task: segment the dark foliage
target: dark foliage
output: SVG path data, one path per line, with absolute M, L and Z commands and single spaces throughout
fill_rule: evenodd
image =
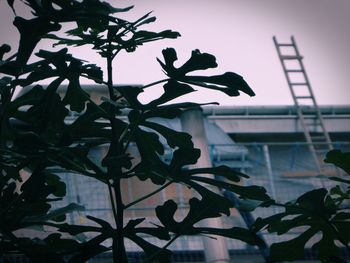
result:
M 213 55 L 194 50 L 188 60 L 177 68 L 174 64 L 177 60 L 176 50 L 170 48 L 163 50 L 163 59 L 157 59 L 168 78 L 138 87 L 116 85 L 112 75 L 113 61 L 121 51 L 131 52 L 149 42 L 180 37 L 179 33 L 169 30 L 154 32 L 143 30 L 144 26 L 157 20 L 149 13 L 132 22 L 119 18 L 117 14 L 129 11 L 133 7 L 117 8 L 99 0 L 23 0 L 32 12 L 32 17 L 26 18 L 16 16 L 13 23 L 20 35 L 18 50 L 14 54 L 6 43 L 0 47 L 0 97 L 0 134 L 0 254 L 24 254 L 34 262 L 56 262 L 79 263 L 107 251 L 113 251 L 113 262 L 128 262 L 124 244 L 125 239 L 131 240 L 145 251 L 148 262 L 170 262 L 171 252 L 166 247 L 181 235 L 214 235 L 237 239 L 252 245 L 266 246 L 256 232 L 264 228 L 282 234 L 303 224 L 310 228 L 295 240 L 272 245 L 272 256 L 277 260 L 294 259 L 301 255 L 306 241 L 317 232 L 323 231 L 323 238 L 313 246 L 318 250 L 321 260 L 337 256 L 337 245 L 332 241 L 337 240 L 347 246 L 349 242 L 349 213 L 342 208 L 349 198 L 349 188 L 345 191 L 338 187 L 331 190 L 318 189 L 305 194 L 293 202 L 285 204 L 286 212 L 263 219 L 259 219 L 252 228 L 239 228 L 222 229 L 194 226 L 199 221 L 231 214 L 229 210 L 237 205 L 211 189 L 208 185 L 228 190 L 244 201 L 252 200 L 261 206 L 276 204 L 266 193 L 265 189 L 257 186 L 244 186 L 239 182 L 247 176 L 226 166 L 189 169 L 188 165 L 196 163 L 200 155 L 199 149 L 194 148 L 190 135 L 175 131 L 152 121 L 153 117 L 173 119 L 178 116 L 186 109 L 199 106 L 194 103 L 167 104 L 172 100 L 195 91 L 193 86 L 221 91 L 230 96 L 238 96 L 242 92 L 250 96 L 255 94 L 239 74 L 228 72 L 216 76 L 194 75 L 192 72 L 217 67 L 216 59 Z M 51 205 L 65 197 L 67 189 L 60 176 L 63 172 L 78 176 L 86 176 L 104 183 L 109 192 L 115 221 L 113 226 L 104 219 L 86 216 L 94 225 L 71 225 L 66 222 L 66 215 L 72 211 L 83 210 L 82 206 L 73 204 L 53 210 Z M 193 189 L 199 195 L 189 200 L 189 211 L 182 221 L 174 220 L 177 205 L 172 199 L 155 208 L 155 213 L 161 224 L 150 227 L 140 226 L 145 218 L 133 218 L 125 222 L 125 209 L 153 195 L 171 184 L 181 184 Z M 123 204 L 121 182 L 133 177 L 152 181 L 160 189 L 130 204 Z M 106 74 L 97 66 L 72 56 L 66 47 L 88 45 L 105 59 L 107 70 Z M 95 103 L 81 85 L 82 77 L 92 80 L 108 91 L 109 98 L 102 98 L 102 103 Z M 144 104 L 138 100 L 138 95 L 150 86 L 163 84 L 163 94 L 148 103 Z M 326 159 L 348 171 L 348 154 L 330 152 Z M 45 38 L 65 47 L 58 51 L 36 50 L 37 44 Z M 18 231 L 32 228 L 44 230 L 49 228 L 51 233 L 43 237 L 19 236 Z M 96 162 L 89 155 L 95 148 L 108 144 L 108 152 Z M 137 146 L 141 161 L 133 163 L 133 157 L 127 151 L 131 141 Z M 169 242 L 162 248 L 149 243 L 143 235 L 151 236 Z M 170 162 L 163 161 L 164 141 L 175 152 Z M 64 33 L 60 31 L 65 23 L 74 23 L 74 28 Z M 29 90 L 15 97 L 14 92 L 19 86 Z M 293 253 L 280 252 L 292 244 L 296 244 Z M 95 233 L 92 237 L 84 240 L 78 237 L 88 232 Z M 58 92 L 64 82 L 69 83 L 63 95 Z M 8 0 L 9 7 L 15 12 L 16 1 Z M 220 175 L 224 180 L 203 176 L 203 174 Z M 71 114 L 80 115 L 70 122 L 65 121 Z M 108 247 L 103 244 L 107 240 L 111 240 L 113 245 Z M 52 81 L 44 87 L 41 83 L 44 79 Z M 348 184 L 348 179 L 332 178 Z M 288 215 L 294 215 L 293 219 L 283 220 Z M 126 113 L 128 118 L 119 118 Z
M 54 259 L 58 262 L 83 262 L 100 253 L 112 250 L 115 262 L 127 262 L 124 242 L 126 238 L 132 240 L 144 250 L 149 261 L 169 261 L 171 252 L 150 243 L 139 234 L 144 234 L 172 242 L 181 235 L 211 234 L 239 239 L 254 245 L 264 245 L 253 231 L 236 227 L 231 229 L 198 228 L 193 225 L 204 219 L 229 214 L 234 203 L 203 186 L 203 182 L 233 191 L 242 198 L 268 199 L 264 189 L 245 187 L 237 184 L 245 175 L 238 173 L 227 167 L 195 169 L 184 169 L 187 165 L 196 163 L 201 151 L 194 148 L 190 135 L 175 131 L 152 121 L 152 117 L 175 118 L 184 110 L 198 105 L 193 103 L 163 104 L 194 91 L 193 85 L 222 91 L 231 96 L 238 96 L 240 91 L 252 96 L 253 92 L 241 76 L 231 72 L 216 76 L 201 76 L 189 75 L 194 71 L 217 67 L 215 56 L 194 50 L 190 59 L 180 67 L 175 69 L 176 51 L 171 48 L 163 50 L 164 62 L 158 60 L 169 78 L 142 87 L 116 86 L 112 74 L 113 59 L 122 51 L 131 52 L 145 43 L 167 38 L 178 38 L 180 34 L 170 30 L 155 32 L 145 31 L 142 27 L 157 20 L 149 13 L 133 22 L 116 17 L 117 13 L 129 11 L 132 7 L 118 8 L 97 0 L 43 1 L 26 0 L 25 4 L 32 9 L 32 18 L 15 17 L 14 23 L 20 34 L 19 50 L 7 60 L 5 56 L 11 49 L 6 44 L 1 47 L 1 57 L 0 72 L 5 75 L 1 80 L 1 224 L 0 253 L 21 253 L 36 261 Z M 124 209 L 135 204 L 124 204 L 121 195 L 120 183 L 122 179 L 130 178 L 135 176 L 142 180 L 150 179 L 154 184 L 160 185 L 160 190 L 173 183 L 181 183 L 197 191 L 201 197 L 189 199 L 190 211 L 182 222 L 174 222 L 176 204 L 170 200 L 155 209 L 161 225 L 153 227 L 139 227 L 144 218 L 134 218 L 124 223 Z M 66 186 L 58 174 L 68 172 L 78 176 L 87 176 L 103 182 L 109 190 L 115 219 L 115 227 L 102 219 L 86 216 L 99 226 L 68 225 L 65 221 L 65 215 L 71 211 L 84 208 L 75 204 L 53 210 L 51 203 L 63 199 L 66 194 Z M 54 39 L 56 45 L 76 46 L 89 45 L 105 59 L 108 70 L 105 78 L 99 67 L 72 56 L 66 48 L 56 51 L 41 50 L 35 53 L 36 46 L 44 38 Z M 90 99 L 90 95 L 81 86 L 81 78 L 88 78 L 103 86 L 109 93 L 109 98 L 102 98 L 103 102 L 98 104 Z M 164 93 L 147 104 L 142 104 L 137 97 L 145 88 L 163 83 Z M 43 238 L 17 237 L 15 231 L 33 227 L 49 228 L 56 233 Z M 101 157 L 97 164 L 90 159 L 89 153 L 96 147 L 107 143 L 109 147 L 107 155 Z M 137 164 L 131 163 L 132 157 L 127 152 L 130 142 L 135 142 L 141 158 Z M 170 148 L 175 149 L 171 162 L 163 162 L 164 148 L 160 137 L 164 138 Z M 227 178 L 226 183 L 202 177 L 203 172 L 207 174 L 218 174 Z M 96 233 L 92 239 L 82 241 L 74 237 L 89 232 Z M 16 87 L 31 87 L 28 91 L 14 98 L 13 94 Z M 66 22 L 73 22 L 76 26 L 63 34 L 59 31 Z M 66 92 L 61 97 L 58 92 L 64 81 L 68 82 Z M 70 123 L 64 121 L 71 113 L 80 115 Z M 110 248 L 101 243 L 110 238 L 114 245 Z M 118 118 L 128 109 L 128 121 Z M 45 87 L 37 83 L 48 79 L 52 81 Z M 14 1 L 9 1 L 10 8 L 14 8 Z

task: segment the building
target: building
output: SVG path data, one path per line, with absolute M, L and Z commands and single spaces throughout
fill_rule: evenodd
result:
M 294 106 L 257 106 L 255 107 L 204 107 L 202 113 L 209 152 L 213 165 L 220 165 L 224 164 L 247 173 L 251 178 L 244 183 L 260 185 L 266 188 L 271 196 L 281 202 L 292 200 L 306 191 L 325 186 L 329 186 L 329 182 L 324 176 L 320 177 L 306 141 Z M 70 214 L 69 223 L 90 224 L 83 215 L 88 214 L 114 223 L 106 187 L 95 180 L 86 177 L 64 174 L 64 178 L 67 183 L 68 193 L 64 203 L 78 203 L 84 206 L 86 210 Z M 145 224 L 155 223 L 154 207 L 169 199 L 175 200 L 178 204 L 180 211 L 178 217 L 185 216 L 187 209 L 186 200 L 192 196 L 191 189 L 178 185 L 171 185 L 159 193 L 139 204 L 131 207 L 126 212 L 126 217 L 146 217 Z M 326 127 L 332 139 L 334 148 L 350 151 L 350 106 L 321 106 L 321 110 Z M 203 237 L 181 237 L 169 248 L 175 252 L 174 261 L 183 262 L 204 262 Z M 257 249 L 237 241 L 226 240 L 227 247 L 235 262 L 263 262 L 262 257 Z M 147 182 L 142 182 L 137 179 L 123 181 L 124 197 L 125 202 L 129 203 L 153 190 L 155 186 Z M 224 219 L 223 223 L 225 227 L 234 226 L 246 226 L 238 211 L 232 210 L 232 216 Z M 130 255 L 137 263 L 142 257 L 140 248 L 131 242 L 126 244 Z M 157 119 L 156 121 L 176 130 L 181 131 L 181 123 L 180 119 L 165 120 Z M 253 217 L 263 217 L 277 212 L 276 207 L 267 209 L 259 209 L 252 214 Z M 264 238 L 269 244 L 282 238 L 264 233 Z M 107 262 L 111 255 L 107 254 L 96 258 L 93 262 Z M 338 173 L 337 169 L 329 168 L 326 173 L 331 174 Z M 310 112 L 304 116 L 312 121 L 315 116 Z M 95 151 L 96 156 L 103 154 L 104 148 Z M 284 235 L 283 239 L 288 241 L 292 236 Z M 93 98 L 99 99 L 100 94 L 92 94 Z M 132 144 L 129 151 L 136 151 Z M 318 133 L 317 125 L 313 132 Z M 170 149 L 165 158 L 171 155 Z

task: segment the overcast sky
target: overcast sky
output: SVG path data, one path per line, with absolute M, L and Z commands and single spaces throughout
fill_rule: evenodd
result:
M 134 9 L 130 11 L 129 18 L 133 19 L 151 10 L 157 18 L 157 22 L 145 29 L 161 30 L 166 29 L 172 29 L 180 32 L 182 37 L 176 40 L 169 40 L 152 43 L 139 48 L 134 54 L 121 54 L 119 59 L 115 64 L 114 76 L 118 83 L 146 84 L 164 77 L 155 58 L 161 56 L 161 49 L 168 47 L 173 47 L 178 51 L 179 63 L 184 62 L 190 55 L 192 49 L 199 49 L 203 52 L 211 53 L 216 56 L 219 67 L 210 73 L 222 73 L 226 71 L 233 71 L 243 76 L 257 94 L 252 98 L 244 94 L 236 98 L 229 98 L 216 92 L 211 92 L 207 90 L 198 91 L 195 96 L 186 97 L 197 102 L 218 101 L 223 105 L 283 105 L 292 104 L 291 96 L 271 38 L 274 34 L 283 42 L 287 42 L 291 35 L 295 36 L 299 49 L 304 57 L 304 63 L 318 103 L 323 105 L 350 104 L 348 77 L 350 76 L 350 0 L 219 0 L 215 1 L 203 0 L 179 0 L 175 1 L 155 0 L 114 1 L 121 6 L 135 5 Z M 0 0 L 0 14 L 1 24 L 0 29 L 1 43 L 15 43 L 17 36 L 16 30 L 8 27 L 8 21 L 13 20 L 13 15 L 7 7 L 5 0 Z M 102 61 L 85 49 L 79 49 L 75 56 L 85 59 L 92 60 L 102 65 Z M 160 91 L 154 88 L 152 96 Z M 146 94 L 144 99 L 149 99 L 150 94 Z M 40 47 L 46 47 L 48 43 L 43 43 Z

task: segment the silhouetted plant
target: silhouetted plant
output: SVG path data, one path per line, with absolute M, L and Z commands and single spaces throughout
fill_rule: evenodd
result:
M 244 199 L 269 200 L 263 188 L 256 186 L 245 187 L 237 184 L 245 175 L 225 166 L 189 170 L 187 166 L 196 163 L 201 151 L 194 147 L 189 135 L 153 122 L 152 117 L 171 119 L 179 115 L 183 110 L 199 105 L 194 103 L 165 104 L 172 100 L 194 91 L 193 86 L 217 90 L 232 96 L 238 96 L 240 91 L 252 96 L 253 92 L 241 76 L 231 72 L 213 76 L 195 75 L 191 72 L 218 67 L 213 55 L 194 50 L 191 56 L 182 66 L 176 67 L 177 55 L 173 48 L 163 49 L 163 59 L 157 59 L 168 78 L 143 86 L 117 86 L 112 73 L 113 61 L 121 51 L 131 52 L 145 43 L 163 39 L 180 37 L 179 33 L 169 30 L 154 33 L 140 28 L 157 20 L 149 13 L 132 22 L 119 18 L 115 14 L 128 11 L 133 7 L 117 8 L 98 0 L 68 1 L 48 0 L 23 0 L 32 10 L 32 17 L 28 19 L 16 16 L 13 22 L 20 34 L 18 50 L 5 58 L 10 49 L 5 43 L 1 48 L 0 72 L 7 76 L 1 77 L 1 173 L 0 252 L 25 254 L 35 262 L 83 262 L 96 255 L 109 250 L 113 250 L 113 262 L 128 262 L 124 241 L 130 239 L 145 251 L 148 261 L 168 262 L 170 258 L 169 244 L 182 235 L 212 234 L 238 239 L 253 245 L 265 245 L 253 231 L 238 227 L 222 229 L 195 227 L 196 223 L 204 219 L 229 215 L 234 203 L 205 187 L 203 183 L 230 190 Z M 99 226 L 71 225 L 65 222 L 65 214 L 81 207 L 74 203 L 53 211 L 50 204 L 63 198 L 66 193 L 65 183 L 61 179 L 58 173 L 72 173 L 93 178 L 105 184 L 108 189 L 114 217 L 114 226 L 100 218 L 86 216 Z M 171 184 L 186 184 L 202 197 L 189 199 L 189 212 L 181 222 L 175 221 L 176 204 L 172 199 L 155 208 L 155 212 L 162 225 L 151 227 L 138 227 L 145 218 L 133 218 L 126 223 L 124 213 L 125 209 L 155 194 Z M 66 48 L 56 51 L 41 50 L 33 55 L 36 45 L 44 38 L 54 40 L 56 45 L 75 46 L 90 45 L 105 60 L 107 67 L 106 78 L 98 66 L 72 56 Z M 135 176 L 142 180 L 150 179 L 159 189 L 129 204 L 125 204 L 122 199 L 121 180 L 127 180 Z M 81 78 L 93 79 L 100 87 L 108 90 L 109 98 L 103 98 L 103 103 L 97 104 L 80 85 Z M 34 226 L 49 227 L 54 233 L 40 239 L 17 235 L 18 231 Z M 145 105 L 138 100 L 138 95 L 147 88 L 162 83 L 164 92 Z M 108 144 L 108 153 L 96 162 L 88 155 L 95 147 Z M 170 162 L 163 161 L 164 149 L 159 137 L 164 137 L 168 146 L 175 151 Z M 156 247 L 139 234 L 144 234 L 169 242 L 164 248 Z M 127 150 L 132 141 L 136 144 L 141 160 L 135 164 Z M 85 242 L 73 237 L 86 232 L 95 232 L 94 236 Z M 64 34 L 60 31 L 63 23 L 73 22 L 75 27 Z M 14 98 L 15 87 L 32 87 Z M 223 176 L 226 181 L 203 177 L 203 173 Z M 69 83 L 62 97 L 57 93 L 64 81 Z M 79 116 L 69 124 L 64 120 L 73 113 Z M 108 239 L 112 240 L 112 247 L 107 247 L 102 243 Z M 51 80 L 45 88 L 39 83 L 44 80 Z M 27 173 L 29 178 L 23 181 L 20 173 Z M 127 121 L 118 118 L 126 112 L 128 117 Z M 7 1 L 12 9 L 14 1 Z
M 303 195 L 293 202 L 278 204 L 267 195 L 264 188 L 256 186 L 241 186 L 240 181 L 248 176 L 225 166 L 192 169 L 187 167 L 197 162 L 201 152 L 195 148 L 188 134 L 176 131 L 152 121 L 153 117 L 172 119 L 178 116 L 185 110 L 199 105 L 191 102 L 168 104 L 172 100 L 194 91 L 193 86 L 221 91 L 230 96 L 239 96 L 241 91 L 253 97 L 253 92 L 241 76 L 231 72 L 213 76 L 196 75 L 192 72 L 218 67 L 213 55 L 194 50 L 188 60 L 176 68 L 177 54 L 173 48 L 164 49 L 158 61 L 167 77 L 144 86 L 119 86 L 113 78 L 113 61 L 121 51 L 133 52 L 137 47 L 152 41 L 180 37 L 179 33 L 169 30 L 158 32 L 145 31 L 141 28 L 157 20 L 149 13 L 132 22 L 119 18 L 117 14 L 129 11 L 132 7 L 116 8 L 107 3 L 96 0 L 22 0 L 33 11 L 30 18 L 15 17 L 14 24 L 20 34 L 18 50 L 11 53 L 10 46 L 5 44 L 0 47 L 0 99 L 0 152 L 0 254 L 24 254 L 34 262 L 60 262 L 79 263 L 107 251 L 113 251 L 113 262 L 128 262 L 124 243 L 126 238 L 137 244 L 145 253 L 148 261 L 169 262 L 171 253 L 166 247 L 181 235 L 217 235 L 240 240 L 249 244 L 263 247 L 265 243 L 257 236 L 259 231 L 266 228 L 271 232 L 283 234 L 296 227 L 305 225 L 309 228 L 294 240 L 271 245 L 271 257 L 276 260 L 293 260 L 302 257 L 306 241 L 321 230 L 324 236 L 314 246 L 323 262 L 340 262 L 336 241 L 349 248 L 349 213 L 343 205 L 349 201 L 349 179 L 332 179 L 348 185 L 345 191 L 338 187 L 332 188 L 328 193 L 326 189 L 317 189 Z M 66 194 L 66 185 L 59 176 L 63 173 L 70 173 L 74 176 L 86 176 L 105 184 L 108 191 L 114 219 L 113 225 L 103 219 L 87 216 L 95 225 L 71 225 L 66 222 L 66 214 L 84 208 L 76 204 L 72 204 L 52 210 L 52 203 L 61 200 Z M 219 229 L 194 226 L 204 219 L 228 215 L 235 203 L 202 185 L 211 185 L 234 193 L 243 200 L 255 200 L 245 207 L 243 202 L 239 207 L 252 209 L 254 203 L 260 206 L 278 205 L 285 207 L 285 212 L 263 219 L 258 219 L 255 224 L 247 229 L 239 227 Z M 151 227 L 139 226 L 145 218 L 131 218 L 127 223 L 124 212 L 128 208 L 156 194 L 172 184 L 183 184 L 197 192 L 200 198 L 194 197 L 189 200 L 189 212 L 180 222 L 173 219 L 178 207 L 172 199 L 154 209 L 161 224 Z M 104 58 L 107 68 L 106 77 L 98 66 L 85 63 L 86 58 L 78 59 L 69 54 L 67 47 L 56 51 L 40 50 L 33 55 L 38 43 L 45 38 L 53 39 L 54 45 L 75 46 L 88 45 Z M 160 188 L 126 205 L 122 198 L 121 180 L 129 180 L 134 177 L 144 180 L 149 180 Z M 107 89 L 109 96 L 98 103 L 92 100 L 89 93 L 79 84 L 82 78 L 93 80 L 100 89 Z M 141 103 L 137 96 L 150 86 L 163 84 L 163 93 L 148 103 Z M 330 152 L 326 159 L 349 172 L 349 155 L 337 152 Z M 23 230 L 34 228 L 45 230 L 50 227 L 50 234 L 41 238 L 23 235 Z M 108 145 L 108 153 L 97 160 L 92 160 L 91 153 L 96 147 Z M 145 235 L 169 242 L 163 247 L 158 247 L 148 242 Z M 174 151 L 170 162 L 164 162 L 164 141 Z M 136 163 L 128 150 L 131 141 L 136 145 L 140 158 Z M 64 34 L 60 29 L 64 23 L 73 23 L 75 27 Z M 14 97 L 15 87 L 30 87 L 28 91 Z M 93 234 L 90 239 L 82 240 L 77 236 L 88 232 Z M 203 174 L 219 175 L 226 180 L 204 177 Z M 63 83 L 69 83 L 62 96 L 58 92 Z M 70 123 L 65 120 L 71 115 L 79 116 Z M 14 0 L 8 0 L 9 5 L 15 13 Z M 112 240 L 112 247 L 106 246 L 105 240 Z M 50 81 L 45 87 L 41 84 L 43 80 Z
M 302 195 L 295 200 L 282 204 L 273 204 L 283 207 L 284 211 L 263 219 L 259 217 L 252 228 L 257 231 L 265 228 L 271 233 L 282 235 L 289 233 L 293 233 L 293 230 L 303 230 L 296 237 L 284 242 L 278 242 L 271 245 L 270 250 L 271 259 L 277 261 L 290 261 L 303 259 L 306 245 L 313 237 L 317 237 L 312 244 L 312 250 L 317 254 L 317 258 L 324 262 L 346 262 L 341 255 L 341 248 L 345 248 L 350 254 L 350 208 L 349 204 L 350 196 L 350 182 L 349 178 L 337 177 L 331 177 L 328 179 L 342 183 L 333 187 L 329 190 L 322 188 L 312 190 Z M 344 153 L 339 150 L 328 151 L 325 162 L 331 163 L 342 169 L 347 173 L 346 177 L 350 177 L 350 153 Z

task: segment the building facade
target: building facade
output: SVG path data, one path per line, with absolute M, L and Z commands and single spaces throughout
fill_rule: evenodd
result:
M 319 174 L 306 142 L 294 106 L 257 106 L 255 107 L 206 107 L 201 110 L 208 149 L 212 165 L 226 165 L 243 172 L 251 177 L 243 183 L 250 185 L 260 185 L 266 188 L 271 196 L 280 202 L 292 200 L 307 191 L 317 188 L 331 186 L 326 177 L 340 172 L 332 167 L 327 167 L 323 176 Z M 68 187 L 65 203 L 78 203 L 84 206 L 85 210 L 71 214 L 68 219 L 69 223 L 90 224 L 85 217 L 86 214 L 113 222 L 112 212 L 109 203 L 108 191 L 104 185 L 92 179 L 69 174 L 63 175 Z M 144 225 L 158 223 L 153 208 L 169 199 L 175 200 L 179 208 L 178 218 L 185 216 L 188 210 L 187 200 L 194 195 L 191 190 L 184 186 L 178 185 L 171 185 L 159 193 L 127 210 L 126 216 L 131 218 L 146 217 Z M 328 131 L 333 141 L 333 147 L 345 151 L 350 151 L 350 106 L 325 106 L 320 108 Z M 205 254 L 203 242 L 204 237 L 180 237 L 170 248 L 175 252 L 173 261 L 184 262 L 205 262 Z M 226 245 L 229 253 L 236 262 L 264 262 L 261 252 L 256 248 L 248 246 L 242 242 L 225 239 Z M 133 178 L 123 181 L 123 198 L 126 204 L 141 197 L 155 189 L 153 184 Z M 223 219 L 222 223 L 224 227 L 240 226 L 245 227 L 247 222 L 243 220 L 239 212 L 232 208 L 232 216 Z M 142 262 L 142 256 L 141 249 L 130 241 L 126 246 L 130 256 L 136 262 Z M 165 120 L 156 118 L 155 121 L 178 131 L 183 130 L 180 119 Z M 265 209 L 258 209 L 251 214 L 253 218 L 264 217 L 280 211 L 275 207 Z M 278 237 L 264 232 L 263 236 L 267 243 L 290 239 L 298 233 Z M 97 257 L 93 262 L 109 262 L 110 254 Z M 106 148 L 101 147 L 93 153 L 97 158 L 106 152 Z M 129 152 L 137 156 L 137 148 L 131 144 Z M 171 158 L 172 152 L 169 148 L 164 156 L 165 160 Z M 305 116 L 312 121 L 314 117 L 311 113 Z M 96 100 L 100 99 L 98 94 L 93 94 Z M 316 125 L 313 132 L 319 132 Z M 156 245 L 163 246 L 162 242 Z M 155 240 L 149 240 L 153 242 L 160 242 Z

